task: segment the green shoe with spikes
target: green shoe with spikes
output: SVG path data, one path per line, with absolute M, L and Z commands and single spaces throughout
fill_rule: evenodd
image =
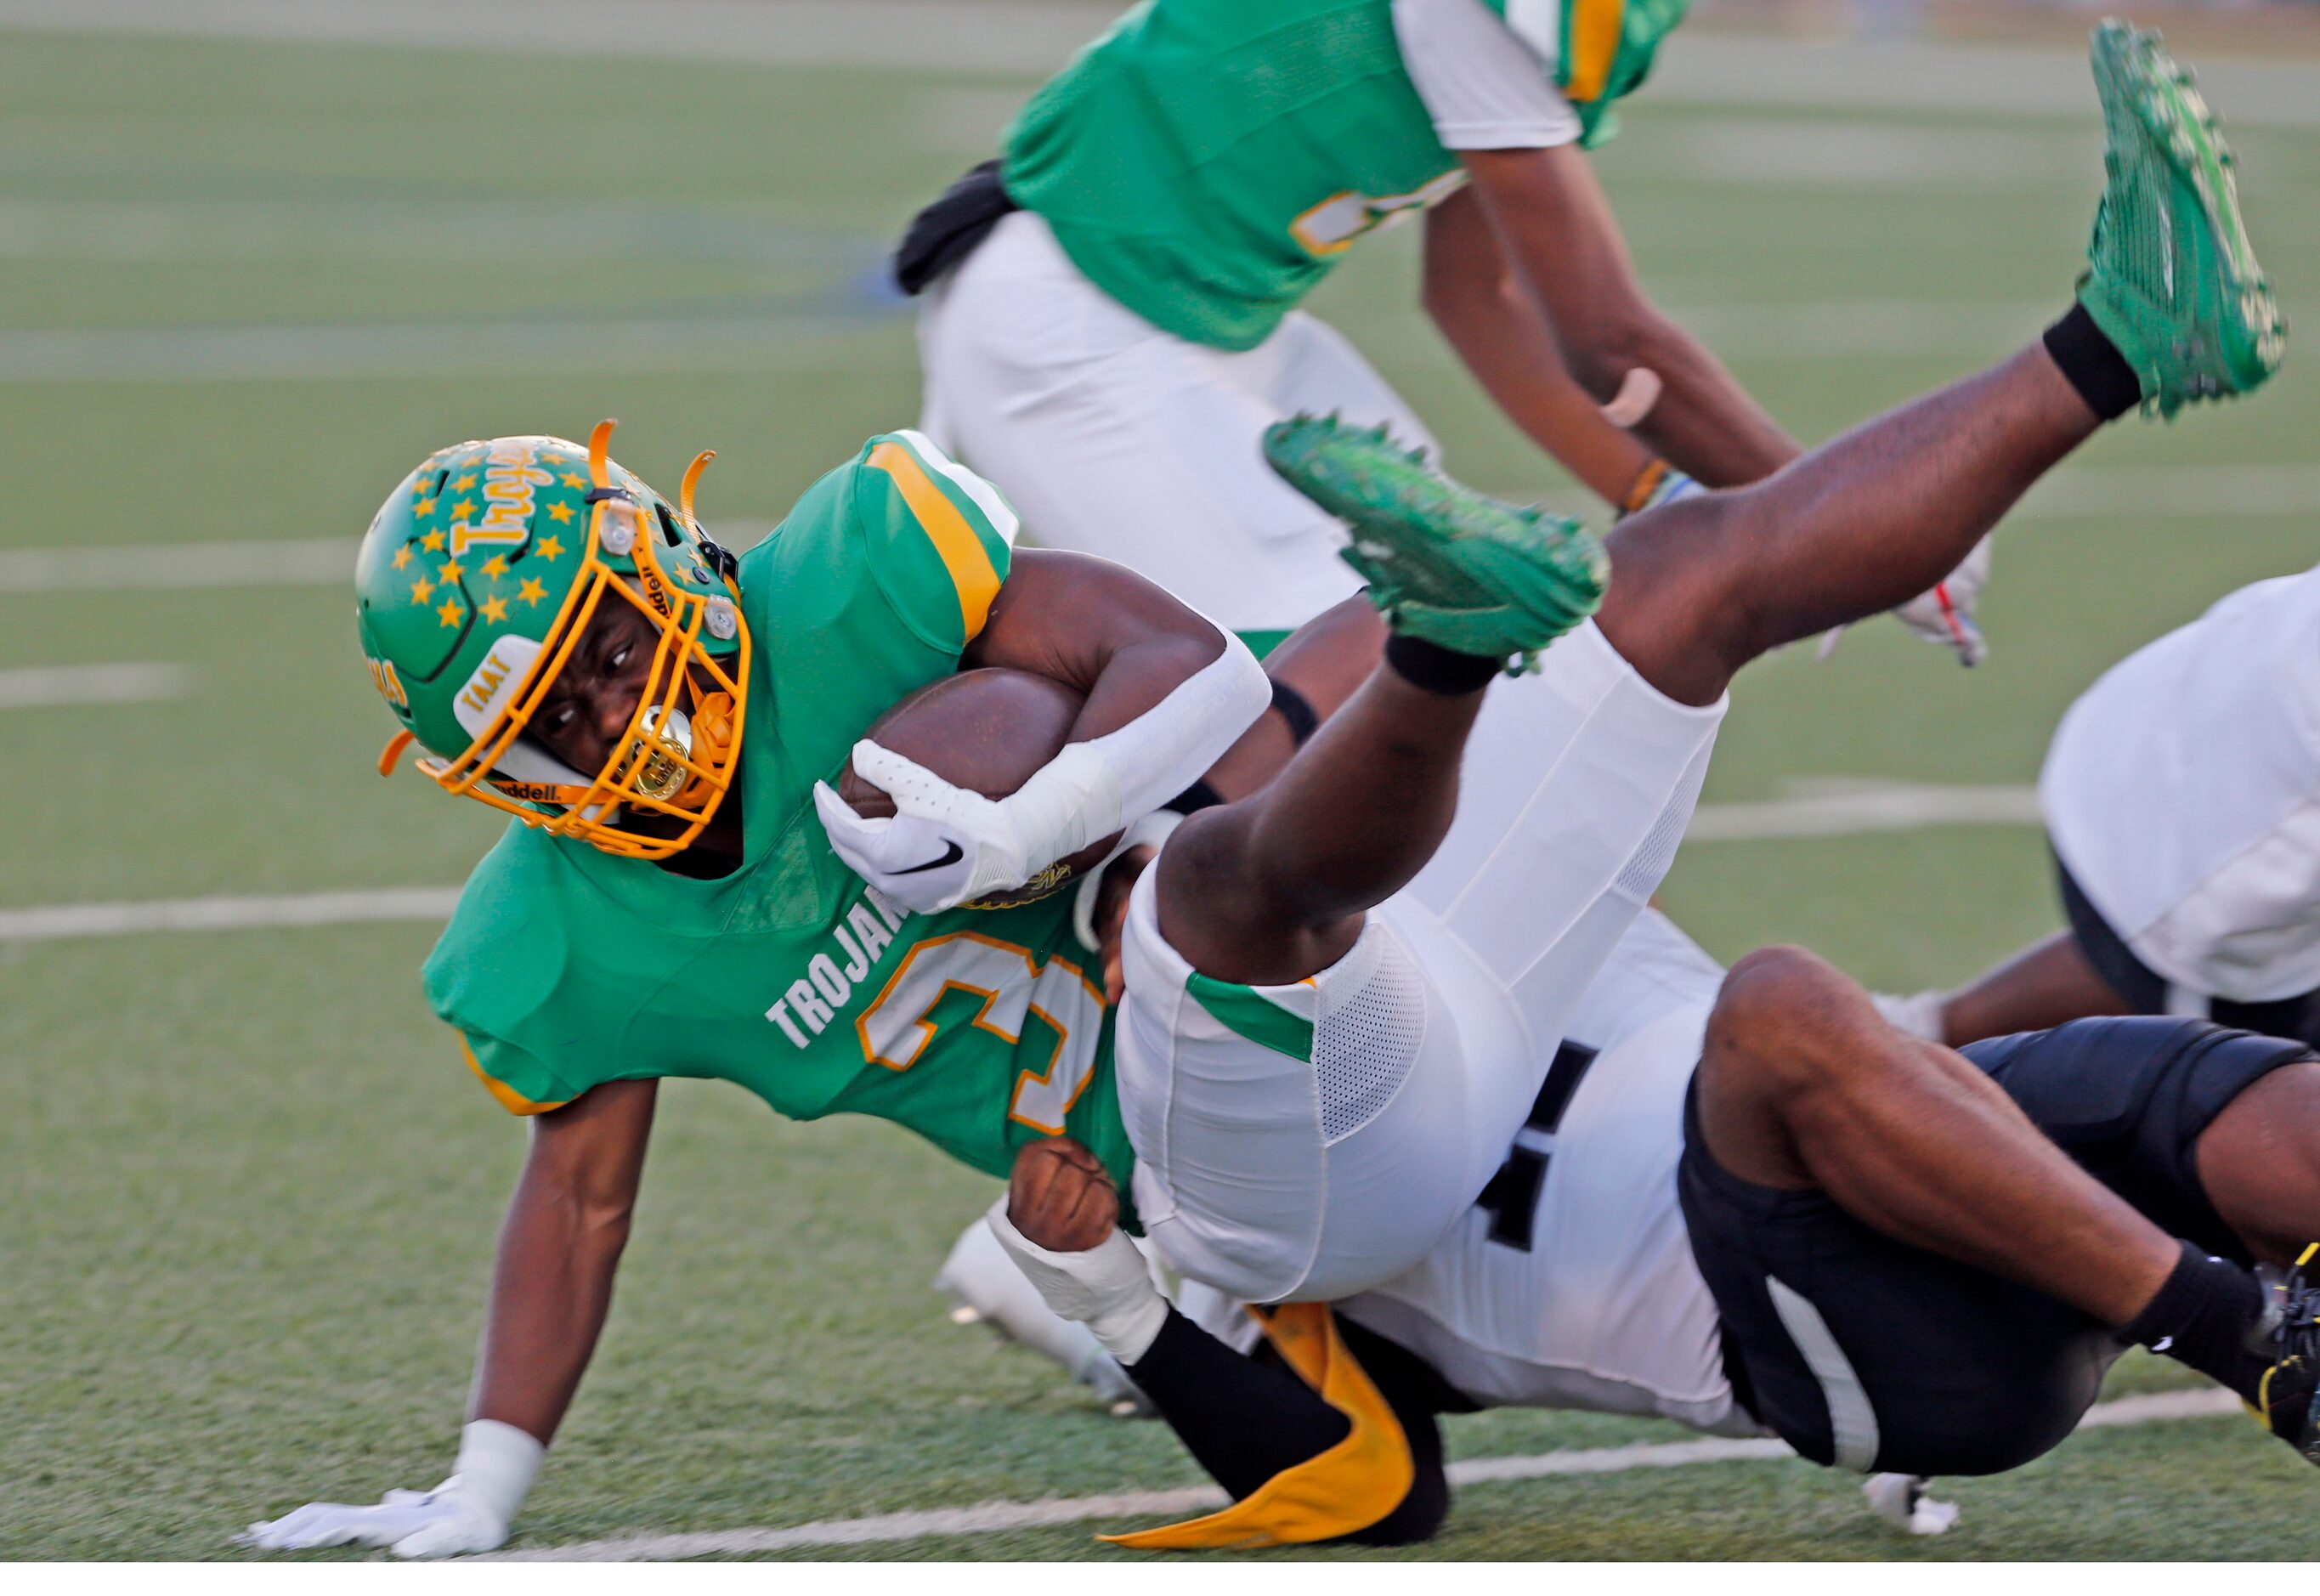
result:
M 1515 660 L 1510 674 L 1532 667 L 1537 652 L 1595 612 L 1605 593 L 1610 569 L 1603 544 L 1577 521 L 1488 498 L 1438 474 L 1419 450 L 1405 450 L 1382 429 L 1349 428 L 1334 417 L 1298 416 L 1268 428 L 1263 448 L 1272 468 L 1309 498 L 1351 525 L 1352 543 L 1341 556 L 1370 583 L 1369 597 L 1394 630 L 1465 655 Z
M 2106 120 L 2107 179 L 2089 250 L 2090 268 L 2080 282 L 2079 296 L 2096 322 L 2138 374 L 2146 413 L 2171 416 L 2186 404 L 2253 392 L 2278 368 L 2285 350 L 2285 323 L 2253 255 L 2240 213 L 2233 157 L 2191 76 L 2162 49 L 2157 34 L 2106 19 L 2092 33 L 2091 62 Z

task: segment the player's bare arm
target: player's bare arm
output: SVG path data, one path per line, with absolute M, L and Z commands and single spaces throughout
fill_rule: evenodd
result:
M 531 1119 L 530 1151 L 500 1234 L 486 1325 L 454 1474 L 430 1492 L 394 1492 L 375 1506 L 318 1501 L 250 1528 L 247 1543 L 260 1550 L 306 1549 L 349 1544 L 393 1548 L 399 1555 L 433 1557 L 491 1550 L 503 1542 L 592 1357 L 610 1305 L 616 1270 L 628 1237 L 657 1099 L 657 1081 L 609 1082 L 564 1107 Z
M 1640 286 L 1611 210 L 1584 154 L 1572 145 L 1550 148 L 1462 151 L 1474 196 L 1515 275 L 1545 316 L 1578 382 L 1600 403 L 1610 401 L 1629 372 L 1641 367 L 1655 374 L 1662 384 L 1660 397 L 1635 430 L 1673 465 L 1708 487 L 1730 486 L 1760 480 L 1796 458 L 1800 449 L 1701 344 L 1653 305 Z
M 1447 199 L 1427 214 L 1421 298 L 1428 315 L 1500 411 L 1598 495 L 1618 510 L 1636 508 L 1639 488 L 1648 494 L 1655 456 L 1637 437 L 1607 417 L 1599 401 L 1574 380 L 1537 303 L 1509 267 L 1479 201 L 1467 190 Z
M 961 788 L 866 738 L 854 749 L 852 773 L 893 800 L 893 816 L 865 816 L 826 784 L 816 786 L 815 803 L 834 850 L 862 878 L 912 910 L 937 911 L 1041 883 L 1048 873 L 1159 807 L 1198 779 L 1265 710 L 1271 690 L 1262 668 L 1246 646 L 1127 568 L 1083 556 L 1026 550 L 992 603 L 986 629 L 961 657 L 961 665 L 1013 667 L 1065 684 L 1086 695 L 1069 739 L 1049 762 L 1005 798 L 993 800 Z
M 559 1110 L 533 1118 L 526 1162 L 503 1225 L 495 1262 L 490 1305 L 468 1418 L 512 1425 L 545 1446 L 552 1441 L 594 1351 L 610 1305 L 615 1274 L 629 1235 L 657 1102 L 657 1080 L 609 1082 Z
M 1226 635 L 1159 586 L 1117 564 L 1090 556 L 1056 550 L 1019 550 L 1009 576 L 994 602 L 985 629 L 962 656 L 962 668 L 999 667 L 1027 671 L 1070 685 L 1085 700 L 1068 740 L 1081 743 L 1115 731 L 1146 713 L 1226 653 Z

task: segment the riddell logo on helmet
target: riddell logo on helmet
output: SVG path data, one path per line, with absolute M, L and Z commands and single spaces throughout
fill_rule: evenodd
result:
M 455 558 L 462 558 L 478 543 L 520 545 L 529 537 L 537 489 L 553 484 L 554 475 L 534 464 L 534 450 L 519 443 L 501 442 L 488 451 L 482 491 L 485 501 L 481 520 L 457 523 L 450 530 L 450 549 Z

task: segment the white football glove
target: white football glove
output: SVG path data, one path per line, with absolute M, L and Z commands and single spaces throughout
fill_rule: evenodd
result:
M 958 787 L 902 756 L 865 739 L 855 746 L 852 763 L 858 776 L 892 796 L 897 812 L 893 817 L 864 819 L 824 782 L 815 784 L 815 805 L 833 849 L 846 865 L 881 893 L 916 912 L 929 913 L 951 908 L 970 899 L 1021 886 L 1035 867 L 1020 828 L 1007 804 Z
M 252 1524 L 239 1543 L 260 1551 L 298 1551 L 348 1545 L 390 1548 L 396 1556 L 429 1558 L 492 1551 L 506 1541 L 509 1523 L 490 1510 L 454 1476 L 431 1492 L 389 1491 L 377 1505 L 366 1506 L 325 1502 L 309 1503 L 276 1520 Z
M 519 1428 L 498 1420 L 476 1419 L 464 1427 L 454 1474 L 431 1492 L 389 1491 L 378 1504 L 367 1506 L 326 1502 L 309 1503 L 276 1520 L 252 1524 L 238 1540 L 240 1545 L 265 1551 L 297 1551 L 347 1545 L 389 1547 L 398 1557 L 432 1558 L 492 1551 L 504 1543 L 512 1522 L 529 1492 L 545 1453 L 544 1445 Z
M 1989 648 L 1975 620 L 1975 606 L 1989 576 L 1992 538 L 1986 535 L 1943 583 L 1891 612 L 1895 618 L 1925 640 L 1950 648 L 1969 668 L 1986 660 Z M 1817 657 L 1825 660 L 1834 652 L 1842 627 L 1824 634 Z

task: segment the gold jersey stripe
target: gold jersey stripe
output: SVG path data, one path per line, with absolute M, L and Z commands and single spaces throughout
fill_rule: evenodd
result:
M 1620 43 L 1624 0 L 1565 0 L 1571 8 L 1568 33 L 1572 59 L 1566 63 L 1566 96 L 1575 102 L 1590 102 L 1601 96 Z
M 561 1108 L 570 1101 L 537 1102 L 528 1099 L 486 1072 L 481 1065 L 465 1034 L 461 1031 L 459 1038 L 461 1050 L 467 1065 L 497 1102 L 511 1113 L 520 1116 L 530 1116 Z
M 962 646 L 976 638 L 986 623 L 990 607 L 1001 587 L 1001 579 L 980 538 L 952 503 L 936 487 L 909 449 L 889 440 L 873 448 L 867 464 L 892 476 L 906 503 L 934 546 L 951 577 L 959 597 L 963 624 Z

